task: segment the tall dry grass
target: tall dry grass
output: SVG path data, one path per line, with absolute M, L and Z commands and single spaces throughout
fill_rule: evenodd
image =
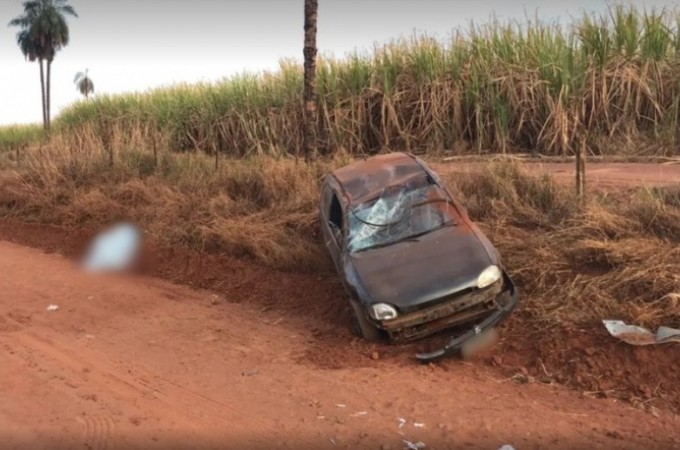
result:
M 152 240 L 168 245 L 182 245 L 209 252 L 225 252 L 234 256 L 248 256 L 268 265 L 284 269 L 307 270 L 326 266 L 327 260 L 317 242 L 316 215 L 318 182 L 332 162 L 319 162 L 309 166 L 288 158 L 257 158 L 230 160 L 216 170 L 212 158 L 203 154 L 183 154 L 164 152 L 158 155 L 157 166 L 152 155 L 144 152 L 129 150 L 116 155 L 116 164 L 111 168 L 107 153 L 96 149 L 74 152 L 53 140 L 49 145 L 28 149 L 17 162 L 10 158 L 0 158 L 0 216 L 32 221 L 94 229 L 116 220 L 130 220 L 140 225 Z
M 318 133 L 320 153 L 329 154 L 341 149 L 352 154 L 372 153 L 386 148 L 429 152 L 445 149 L 468 153 L 505 152 L 520 149 L 555 155 L 570 154 L 582 139 L 593 154 L 622 153 L 675 154 L 679 145 L 680 65 L 680 15 L 677 9 L 645 11 L 634 7 L 615 6 L 601 15 L 586 15 L 565 26 L 532 20 L 521 23 L 492 22 L 457 30 L 444 42 L 423 35 L 378 46 L 370 53 L 355 53 L 342 59 L 322 58 L 318 61 Z M 301 146 L 302 68 L 297 62 L 284 61 L 275 73 L 237 75 L 216 84 L 181 85 L 142 93 L 96 97 L 76 104 L 62 112 L 54 125 L 78 152 L 86 146 L 80 137 L 87 134 L 107 148 L 195 150 L 238 156 L 295 154 Z
M 115 220 L 126 219 L 139 224 L 153 240 L 169 245 L 188 246 L 201 251 L 243 256 L 278 269 L 333 272 L 319 236 L 316 218 L 321 177 L 327 171 L 350 160 L 338 155 L 332 160 L 321 160 L 309 165 L 284 156 L 224 160 L 217 170 L 211 157 L 203 154 L 159 152 L 157 165 L 149 152 L 129 150 L 116 155 L 116 164 L 111 168 L 105 150 L 75 151 L 53 140 L 50 144 L 28 150 L 18 162 L 0 156 L 0 216 L 47 223 L 96 228 Z M 680 249 L 680 189 L 635 189 L 591 196 L 585 204 L 576 200 L 571 187 L 557 184 L 551 178 L 529 174 L 520 163 L 491 162 L 474 171 L 442 172 L 444 179 L 501 252 L 508 267 L 522 290 L 522 309 L 534 324 L 550 325 L 560 321 L 588 323 L 605 318 L 620 318 L 651 326 L 661 324 L 680 325 Z
M 575 195 L 570 186 L 557 185 L 550 177 L 530 176 L 519 164 L 495 162 L 486 166 L 481 172 L 447 177 L 449 183 L 466 204 L 471 217 L 481 222 L 481 226 L 497 246 L 523 292 L 524 311 L 529 314 L 534 322 L 548 325 L 563 321 L 585 324 L 608 318 L 618 318 L 653 327 L 663 324 L 680 326 L 680 275 L 677 271 L 680 261 L 680 252 L 677 245 L 680 241 L 680 190 L 676 187 L 623 189 L 615 194 L 603 193 L 592 196 L 584 205 Z

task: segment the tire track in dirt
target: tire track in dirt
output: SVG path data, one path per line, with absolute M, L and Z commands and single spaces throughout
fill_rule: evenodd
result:
M 11 345 L 11 341 L 20 346 L 29 354 L 38 353 L 44 357 L 52 360 L 72 374 L 79 374 L 85 364 L 93 366 L 88 371 L 88 378 L 126 398 L 141 396 L 161 401 L 165 407 L 157 408 L 157 413 L 167 415 L 168 411 L 179 411 L 182 417 L 190 420 L 199 430 L 207 426 L 218 430 L 236 426 L 250 430 L 252 443 L 264 444 L 276 441 L 284 441 L 295 443 L 295 439 L 284 439 L 274 427 L 238 409 L 181 386 L 159 375 L 142 369 L 139 365 L 132 367 L 116 366 L 104 355 L 89 349 L 76 340 L 68 339 L 54 335 L 40 336 L 24 328 L 20 323 L 9 319 L 20 329 L 8 335 L 0 336 L 4 346 L 17 348 Z M 104 448 L 111 433 L 111 419 L 103 420 L 86 416 L 86 428 L 89 438 L 96 444 L 95 449 Z M 136 376 L 125 375 L 134 371 Z
M 91 450 L 108 450 L 110 446 L 112 438 L 115 434 L 116 424 L 110 416 L 96 416 L 86 415 L 75 419 L 83 425 L 84 441 L 84 446 Z

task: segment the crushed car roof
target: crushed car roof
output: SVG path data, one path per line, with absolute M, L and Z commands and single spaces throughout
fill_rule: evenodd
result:
M 331 173 L 337 180 L 348 197 L 351 204 L 358 204 L 369 199 L 379 196 L 385 187 L 393 186 L 405 183 L 416 178 L 425 176 L 426 172 L 411 154 L 397 152 L 372 157 L 351 164 L 335 170 Z

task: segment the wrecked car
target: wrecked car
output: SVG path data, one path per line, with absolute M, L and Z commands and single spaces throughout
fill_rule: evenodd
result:
M 422 361 L 431 361 L 464 350 L 465 345 L 495 331 L 495 326 L 512 312 L 517 303 L 517 289 L 504 267 L 499 253 L 483 233 L 469 218 L 465 210 L 450 194 L 436 174 L 420 159 L 408 153 L 389 153 L 358 161 L 327 174 L 322 187 L 319 215 L 323 239 L 349 298 L 355 332 L 361 337 L 371 340 L 386 338 L 392 342 L 409 342 L 439 333 L 447 334 L 447 343 L 431 351 L 418 353 L 416 357 Z

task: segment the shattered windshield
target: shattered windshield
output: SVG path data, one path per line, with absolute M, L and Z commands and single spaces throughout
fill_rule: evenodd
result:
M 349 225 L 348 248 L 350 252 L 356 252 L 374 247 L 387 245 L 425 234 L 441 227 L 452 223 L 452 219 L 447 212 L 448 201 L 445 194 L 437 185 L 420 183 L 416 186 L 401 186 L 384 190 L 382 195 L 378 198 L 362 204 L 350 211 L 348 220 Z

